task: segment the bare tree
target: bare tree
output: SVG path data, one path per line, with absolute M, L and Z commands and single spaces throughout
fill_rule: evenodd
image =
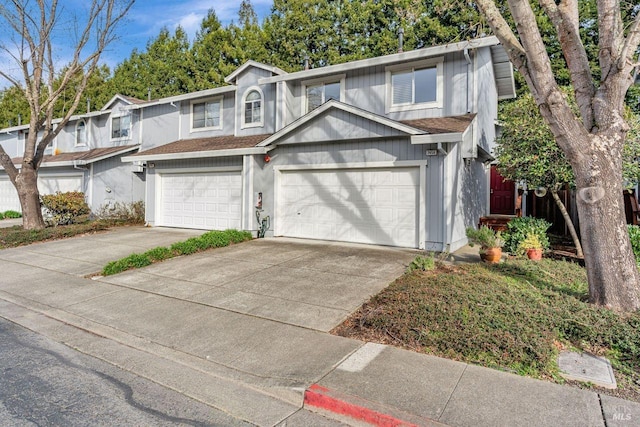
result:
M 134 0 L 93 0 L 86 5 L 87 15 L 80 20 L 71 60 L 61 71 L 57 69 L 54 55 L 53 38 L 60 25 L 61 11 L 56 0 L 1 0 L 0 5 L 0 20 L 5 36 L 15 43 L 11 47 L 6 40 L 0 46 L 14 61 L 19 70 L 19 77 L 0 69 L 0 75 L 24 93 L 30 109 L 29 130 L 20 167 L 16 166 L 0 145 L 0 163 L 17 190 L 23 213 L 23 228 L 28 229 L 40 229 L 45 226 L 41 212 L 37 180 L 38 170 L 42 162 L 45 149 L 65 126 L 77 108 L 90 77 L 99 65 L 99 60 L 106 47 L 115 39 L 117 24 L 122 20 L 133 4 Z M 72 89 L 75 94 L 70 107 L 59 121 L 54 122 L 54 106 L 67 89 Z
M 629 127 L 624 118 L 624 97 L 633 80 L 633 73 L 638 68 L 637 51 L 640 40 L 640 12 L 636 6 L 623 16 L 619 0 L 597 0 L 598 17 L 600 82 L 594 79 L 585 47 L 580 37 L 579 26 L 578 0 L 537 0 L 554 25 L 570 73 L 572 85 L 580 111 L 579 117 L 574 113 L 555 80 L 545 46 L 530 3 L 525 0 L 507 0 L 510 12 L 516 25 L 513 31 L 493 0 L 477 0 L 477 4 L 494 32 L 505 48 L 512 62 L 525 79 L 542 115 L 550 127 L 559 147 L 563 150 L 573 169 L 576 178 L 578 210 L 591 302 L 620 311 L 634 311 L 640 308 L 640 278 L 631 247 L 625 222 L 623 194 L 622 161 L 623 146 Z

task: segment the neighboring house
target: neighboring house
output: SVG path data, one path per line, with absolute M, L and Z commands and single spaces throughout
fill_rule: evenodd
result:
M 132 111 L 127 107 L 143 101 L 117 95 L 100 110 L 86 114 L 73 116 L 68 123 L 46 150 L 38 176 L 38 186 L 41 194 L 51 194 L 57 191 L 81 191 L 85 193 L 88 204 L 94 211 L 104 207 L 114 207 L 116 202 L 129 203 L 144 199 L 144 176 L 142 168 L 121 162 L 121 156 L 139 150 L 139 127 Z M 22 159 L 25 141 L 29 126 L 23 125 L 0 130 L 0 143 L 19 168 Z M 0 212 L 10 210 L 21 211 L 19 200 L 15 188 L 2 168 L 0 166 Z
M 228 86 L 146 102 L 125 104 L 122 110 L 131 113 L 132 144 L 140 144 L 139 152 L 122 157 L 125 165 L 145 168 L 139 179 L 145 181 L 146 219 L 150 225 L 207 229 L 237 228 L 257 231 L 256 206 L 261 205 L 261 215 L 271 217 L 267 236 L 283 236 L 388 245 L 450 252 L 466 244 L 465 227 L 476 224 L 489 210 L 489 164 L 495 133 L 498 99 L 515 97 L 513 69 L 496 37 L 480 39 L 291 73 L 250 60 L 226 78 Z

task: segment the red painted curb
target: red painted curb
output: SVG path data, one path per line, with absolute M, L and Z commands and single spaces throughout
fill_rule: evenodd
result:
M 328 395 L 331 391 L 324 387 L 314 384 L 305 391 L 304 400 L 305 406 L 312 406 L 326 411 L 345 416 L 369 423 L 376 426 L 385 427 L 418 427 L 416 424 L 410 423 L 386 414 L 381 413 L 365 407 L 350 403 L 345 401 Z

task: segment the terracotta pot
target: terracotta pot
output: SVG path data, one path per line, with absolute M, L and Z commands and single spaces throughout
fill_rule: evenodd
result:
M 502 254 L 502 248 L 497 247 L 495 248 L 489 248 L 484 251 L 485 252 L 480 254 L 482 260 L 488 263 L 496 263 L 500 262 Z
M 542 249 L 528 249 L 527 252 L 527 256 L 530 260 L 537 261 L 541 260 L 542 258 Z

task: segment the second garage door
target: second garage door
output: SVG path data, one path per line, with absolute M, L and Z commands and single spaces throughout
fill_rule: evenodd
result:
M 58 192 L 82 191 L 83 178 L 79 175 L 59 176 L 41 176 L 38 177 L 38 188 L 41 195 L 52 194 Z M 3 178 L 0 178 L 0 212 L 10 210 L 21 211 L 21 207 L 16 189 L 8 178 Z
M 369 169 L 294 171 L 281 171 L 278 213 L 280 216 L 276 233 L 283 236 L 409 247 L 418 247 L 419 168 L 390 168 L 388 169 Z
M 160 181 L 161 185 L 160 216 L 159 224 L 163 226 L 218 230 L 233 228 L 240 229 L 241 223 L 242 181 L 240 172 L 221 172 L 162 174 Z

